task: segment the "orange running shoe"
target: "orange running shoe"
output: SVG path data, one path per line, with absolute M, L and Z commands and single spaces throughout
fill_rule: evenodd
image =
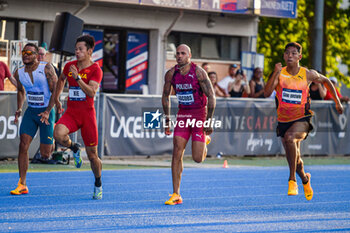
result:
M 173 193 L 171 196 L 170 194 L 168 195 L 172 197 L 167 201 L 166 200 L 165 205 L 171 205 L 182 204 L 183 202 L 181 196 L 179 194 Z
M 294 180 L 289 180 L 288 185 L 289 186 L 288 191 L 288 195 L 298 195 L 298 187 L 297 182 L 293 181 Z
M 19 179 L 18 185 L 16 189 L 9 192 L 13 195 L 18 195 L 27 194 L 29 191 L 27 186 L 26 185 L 22 185 L 20 182 L 20 181 Z
M 305 184 L 303 184 L 304 191 L 305 197 L 307 200 L 311 200 L 313 197 L 313 190 L 311 186 L 311 175 L 310 173 L 306 173 L 306 175 L 308 178 L 308 182 Z
M 209 145 L 211 141 L 211 137 L 208 135 L 206 135 L 206 145 Z

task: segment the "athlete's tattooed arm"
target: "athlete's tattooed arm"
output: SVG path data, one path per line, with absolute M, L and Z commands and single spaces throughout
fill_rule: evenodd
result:
M 171 105 L 170 100 L 170 96 L 172 89 L 171 81 L 174 73 L 174 68 L 171 68 L 165 75 L 165 80 L 163 90 L 162 98 L 162 102 L 163 110 L 165 115 L 166 121 L 166 127 L 165 132 L 168 136 L 170 133 L 169 123 L 170 119 L 170 107 Z
M 49 125 L 48 118 L 49 120 L 50 113 L 55 104 L 55 96 L 57 81 L 57 76 L 55 71 L 53 67 L 50 63 L 47 63 L 44 70 L 47 80 L 49 88 L 50 92 L 51 90 L 51 95 L 48 106 L 47 107 L 45 111 L 39 114 L 41 117 L 40 121 L 45 124 Z
M 14 78 L 16 79 L 17 85 L 17 110 L 16 110 L 14 123 L 17 123 L 20 116 L 22 112 L 22 108 L 25 98 L 25 90 L 20 81 L 19 80 L 18 70 L 16 70 L 14 74 Z
M 207 97 L 208 98 L 207 109 L 207 116 L 206 118 L 207 120 L 212 119 L 214 112 L 216 104 L 215 92 L 211 82 L 205 70 L 200 67 L 197 66 L 196 70 L 196 74 L 201 88 L 203 92 Z M 204 129 L 208 135 L 212 133 L 213 129 L 210 127 Z

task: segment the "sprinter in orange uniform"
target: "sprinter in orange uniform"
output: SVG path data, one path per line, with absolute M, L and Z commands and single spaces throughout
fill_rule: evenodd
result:
M 305 173 L 300 151 L 300 142 L 307 138 L 308 133 L 313 129 L 311 122 L 311 118 L 313 113 L 310 109 L 310 105 L 309 86 L 311 82 L 322 83 L 329 90 L 333 97 L 336 104 L 336 108 L 339 114 L 343 114 L 343 108 L 337 95 L 334 87 L 329 79 L 314 70 L 310 70 L 304 67 L 299 66 L 299 62 L 302 57 L 302 46 L 294 41 L 286 45 L 283 57 L 286 63 L 286 67 L 282 67 L 282 63 L 277 63 L 273 73 L 271 74 L 264 90 L 265 97 L 270 96 L 275 89 L 276 93 L 276 102 L 278 126 L 277 127 L 277 136 L 281 137 L 282 143 L 286 152 L 286 157 L 290 168 L 288 195 L 298 195 L 298 186 L 296 180 L 296 172 L 302 180 L 306 200 L 311 200 L 313 196 L 313 191 L 310 180 L 311 176 L 310 173 Z

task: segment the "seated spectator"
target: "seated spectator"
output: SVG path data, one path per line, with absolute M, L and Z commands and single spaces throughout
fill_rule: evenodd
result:
M 208 73 L 209 73 L 210 67 L 209 63 L 205 62 L 203 63 L 202 63 L 201 67 Z
M 325 98 L 327 91 L 327 89 L 320 83 L 316 83 L 312 82 L 310 85 L 309 90 L 310 96 L 312 100 L 323 100 Z
M 238 66 L 235 64 L 231 64 L 228 71 L 229 73 L 229 75 L 224 78 L 220 81 L 219 80 L 218 85 L 223 89 L 224 89 L 226 94 L 229 94 L 228 89 L 228 87 L 229 83 L 234 81 L 235 79 L 235 75 L 238 69 Z
M 264 95 L 264 83 L 262 69 L 258 67 L 254 69 L 252 78 L 249 83 L 250 91 L 251 91 L 249 97 L 256 98 L 265 98 Z
M 241 70 L 237 70 L 235 78 L 235 81 L 229 83 L 228 91 L 231 97 L 242 97 L 244 92 L 245 93 L 248 95 L 250 94 L 250 89 L 248 83 L 247 85 L 247 80 L 246 76 L 243 72 L 243 70 L 239 69 Z
M 229 97 L 230 95 L 225 93 L 225 90 L 220 87 L 217 83 L 217 76 L 216 72 L 209 72 L 208 75 L 211 82 L 213 86 L 215 92 L 215 96 L 218 97 Z
M 341 102 L 344 103 L 349 102 L 349 100 L 350 100 L 348 96 L 342 96 L 338 90 L 337 87 L 337 78 L 335 77 L 331 77 L 329 78 L 331 82 L 332 82 L 335 87 L 336 92 Z M 332 100 L 332 98 L 331 94 L 328 90 L 328 88 L 326 94 L 326 95 L 324 99 L 325 100 Z

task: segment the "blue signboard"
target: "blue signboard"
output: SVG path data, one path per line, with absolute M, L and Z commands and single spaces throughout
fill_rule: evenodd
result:
M 142 32 L 128 32 L 127 39 L 127 50 L 126 73 L 126 81 L 125 86 L 126 90 L 141 90 L 142 86 L 143 85 L 147 84 L 148 74 L 148 33 Z
M 87 34 L 93 36 L 95 40 L 95 47 L 92 55 L 92 59 L 93 61 L 98 63 L 101 68 L 103 64 L 103 31 L 101 30 L 89 30 L 85 29 L 83 32 L 83 34 Z
M 297 16 L 297 0 L 255 0 L 254 13 L 263 16 L 273 17 L 290 18 L 296 18 Z

